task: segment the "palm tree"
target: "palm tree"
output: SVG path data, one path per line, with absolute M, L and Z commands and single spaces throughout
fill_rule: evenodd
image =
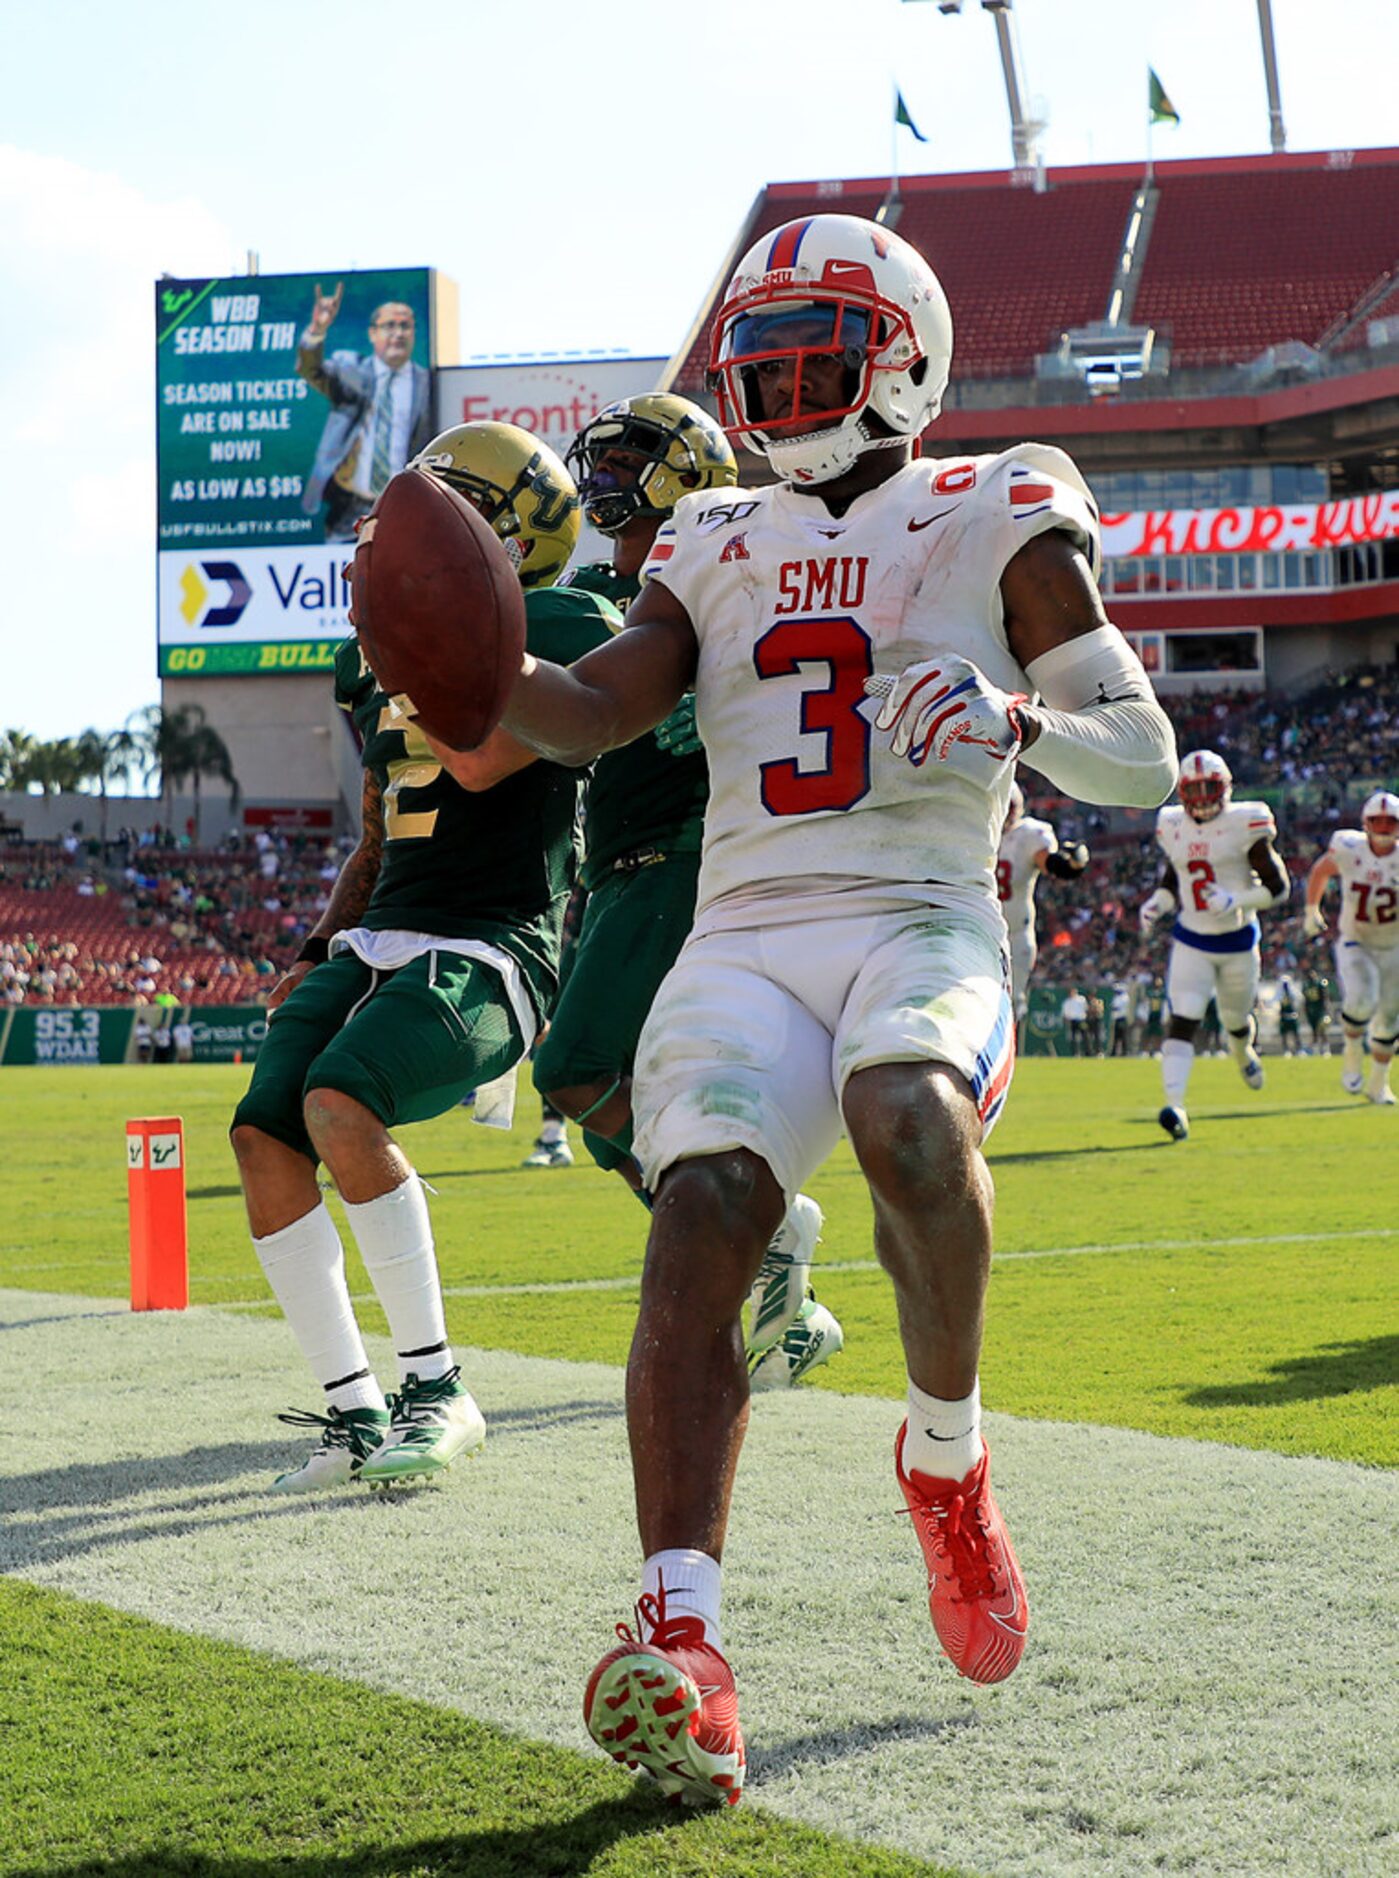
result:
M 234 809 L 241 799 L 241 788 L 233 772 L 231 758 L 223 739 L 208 723 L 204 709 L 195 703 L 169 710 L 159 705 L 148 706 L 139 716 L 140 736 L 145 759 L 143 774 L 147 780 L 158 775 L 167 826 L 172 816 L 171 792 L 187 778 L 192 781 L 195 806 L 194 838 L 197 845 L 201 830 L 201 784 L 204 774 L 217 776 L 228 785 Z
M 77 748 L 84 771 L 82 780 L 96 783 L 100 801 L 100 834 L 104 845 L 107 837 L 108 803 L 108 783 L 122 777 L 129 779 L 131 760 L 139 745 L 135 734 L 128 730 L 101 733 L 90 728 L 81 733 L 77 740 Z
M 0 789 L 18 793 L 26 792 L 30 782 L 33 762 L 39 747 L 37 739 L 23 730 L 11 729 L 0 734 Z
M 28 781 L 30 785 L 37 783 L 44 795 L 74 792 L 89 773 L 77 739 L 63 738 L 36 744 L 28 764 Z

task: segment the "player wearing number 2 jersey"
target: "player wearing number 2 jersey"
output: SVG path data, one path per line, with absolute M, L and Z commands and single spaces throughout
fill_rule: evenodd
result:
M 1231 1051 L 1249 1087 L 1261 1089 L 1265 1074 L 1255 1047 L 1257 1025 L 1253 1014 L 1260 972 L 1258 909 L 1283 903 L 1289 891 L 1288 875 L 1274 845 L 1276 830 L 1271 810 L 1263 802 L 1233 802 L 1231 774 L 1222 758 L 1212 751 L 1197 751 L 1182 759 L 1178 805 L 1161 810 L 1155 836 L 1166 857 L 1160 884 L 1140 910 L 1144 933 L 1166 912 L 1175 911 L 1167 984 L 1171 1014 L 1168 1037 L 1162 1048 L 1162 1080 L 1166 1100 L 1157 1120 L 1174 1140 L 1188 1135 L 1185 1096 L 1194 1056 L 1194 1036 L 1211 998 L 1215 998 Z
M 1070 880 L 1080 878 L 1091 856 L 1085 843 L 1074 842 L 1061 849 L 1051 824 L 1024 814 L 1024 797 L 1018 783 L 1013 782 L 996 864 L 997 890 L 1007 928 L 1017 1028 L 1021 1025 L 1028 1009 L 1029 983 L 1037 956 L 1034 895 L 1042 872 Z
M 1361 830 L 1337 830 L 1326 851 L 1314 864 L 1307 879 L 1306 928 L 1308 937 L 1318 937 L 1327 928 L 1322 904 L 1331 879 L 1340 880 L 1341 902 L 1335 953 L 1342 990 L 1343 1057 L 1342 1086 L 1349 1094 L 1365 1093 L 1373 1103 L 1388 1106 L 1396 1101 L 1389 1082 L 1390 1066 L 1399 1036 L 1399 795 L 1378 790 L 1364 804 Z M 1363 1040 L 1368 1026 L 1371 1064 L 1368 1084 L 1363 1070 Z
M 951 326 L 940 285 L 920 254 L 887 230 L 853 217 L 821 214 L 765 234 L 742 260 L 714 323 L 713 377 L 731 436 L 768 456 L 779 485 L 687 497 L 659 533 L 626 631 L 567 673 L 526 660 L 503 722 L 553 760 L 576 761 L 638 735 L 693 686 L 711 773 L 695 926 L 655 1001 L 636 1053 L 637 1149 L 656 1199 L 628 1377 L 628 1415 L 644 1567 L 637 1628 L 600 1661 L 584 1694 L 585 1721 L 598 1744 L 686 1797 L 736 1800 L 744 1775 L 744 1749 L 720 1625 L 720 1562 L 748 1404 L 740 1310 L 781 1212 L 845 1127 L 873 1197 L 876 1250 L 894 1282 L 910 1387 L 895 1469 L 925 1559 L 934 1629 L 958 1671 L 982 1683 L 1009 1676 L 1023 1652 L 1028 1611 L 1016 1559 L 990 1487 L 977 1377 L 991 1226 L 991 1182 L 980 1148 L 1010 1084 L 1014 1031 L 994 867 L 1015 761 L 1022 755 L 1067 794 L 1155 807 L 1175 780 L 1174 739 L 1137 660 L 1103 614 L 1095 583 L 1097 509 L 1070 460 L 1036 445 L 981 459 L 915 460 L 912 445 L 938 411 L 950 364 Z
M 484 1438 L 484 1420 L 460 1376 L 448 1344 L 430 1221 L 420 1181 L 388 1130 L 445 1112 L 468 1091 L 506 1077 L 531 1044 L 556 991 L 560 922 L 573 879 L 581 772 L 536 760 L 503 731 L 466 756 L 434 749 L 405 698 L 384 695 L 352 638 L 336 654 L 336 696 L 362 737 L 363 832 L 298 963 L 272 994 L 267 1037 L 231 1129 L 257 1254 L 306 1359 L 325 1392 L 325 1413 L 295 1411 L 286 1420 L 320 1430 L 320 1443 L 303 1465 L 277 1478 L 279 1491 L 429 1476 Z M 550 590 L 578 534 L 576 491 L 561 462 L 534 438 L 510 425 L 479 424 L 443 434 L 419 461 L 474 501 L 504 541 L 525 584 L 528 646 L 564 663 L 608 639 L 620 616 L 595 597 Z M 370 1368 L 347 1290 L 340 1237 L 317 1188 L 317 1163 L 327 1164 L 394 1339 L 401 1387 L 388 1404 Z

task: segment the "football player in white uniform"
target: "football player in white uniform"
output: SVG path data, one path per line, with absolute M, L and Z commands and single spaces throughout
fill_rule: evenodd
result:
M 1073 842 L 1061 849 L 1051 824 L 1024 814 L 1024 796 L 1018 782 L 1012 781 L 1006 820 L 999 847 L 996 868 L 997 889 L 1007 927 L 1012 974 L 1013 998 L 1018 1037 L 1028 1008 L 1029 984 L 1037 956 L 1036 923 L 1034 896 L 1041 873 L 1069 880 L 1081 877 L 1091 856 L 1085 843 Z
M 1362 830 L 1337 830 L 1308 874 L 1304 927 L 1309 938 L 1327 930 L 1323 902 L 1331 879 L 1340 879 L 1342 895 L 1335 954 L 1342 990 L 1343 1057 L 1342 1086 L 1348 1094 L 1365 1093 L 1372 1102 L 1388 1106 L 1396 1101 L 1388 1080 L 1399 1027 L 1399 795 L 1381 790 L 1369 796 L 1362 813 Z M 1363 1072 L 1363 1043 L 1368 1025 L 1371 1065 L 1368 1083 Z
M 994 864 L 1015 762 L 1022 755 L 1067 795 L 1155 807 L 1175 781 L 1174 737 L 1136 657 L 1104 615 L 1096 584 L 1098 513 L 1074 465 L 1058 451 L 1031 444 L 995 457 L 916 460 L 913 442 L 937 413 L 949 371 L 952 328 L 941 286 L 921 255 L 890 231 L 853 217 L 820 214 L 765 234 L 741 261 L 714 323 L 713 378 L 734 441 L 766 454 L 779 483 L 686 497 L 658 533 L 627 631 L 568 671 L 526 657 L 503 722 L 532 746 L 578 764 L 647 730 L 692 686 L 712 774 L 694 928 L 650 1010 L 635 1063 L 636 1150 L 655 1203 L 626 1394 L 644 1570 L 636 1627 L 599 1662 L 585 1692 L 585 1720 L 598 1745 L 690 1799 L 736 1800 L 745 1761 L 733 1676 L 721 1651 L 720 1562 L 749 1401 L 740 1311 L 782 1210 L 846 1128 L 873 1196 L 877 1253 L 893 1280 L 909 1378 L 908 1417 L 896 1440 L 896 1471 L 927 1565 L 933 1626 L 958 1671 L 984 1683 L 1004 1678 L 1020 1660 L 1028 1618 L 1023 1583 L 988 1477 L 977 1381 L 993 1196 L 981 1145 L 1007 1094 L 1015 1038 Z
M 1141 907 L 1140 926 L 1145 935 L 1164 914 L 1175 913 L 1167 979 L 1170 1019 L 1161 1059 L 1165 1103 L 1157 1120 L 1174 1140 L 1188 1136 L 1185 1096 L 1194 1057 L 1196 1031 L 1214 997 L 1234 1056 L 1249 1087 L 1261 1089 L 1265 1072 L 1255 1047 L 1257 1025 L 1253 1014 L 1260 972 L 1258 909 L 1281 905 L 1291 891 L 1287 871 L 1274 845 L 1276 830 L 1271 810 L 1262 802 L 1232 802 L 1232 775 L 1222 757 L 1205 749 L 1186 756 L 1180 765 L 1179 805 L 1161 809 L 1155 836 L 1166 857 L 1159 886 Z

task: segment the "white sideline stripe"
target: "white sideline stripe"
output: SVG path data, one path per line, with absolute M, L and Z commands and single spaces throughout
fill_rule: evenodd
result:
M 445 1297 L 479 1297 L 625 1291 L 639 1289 L 640 1271 L 618 1277 L 568 1281 L 542 1281 L 444 1286 Z M 993 1263 L 1023 1260 L 1198 1249 L 1203 1242 L 1198 1238 L 1089 1244 L 994 1253 Z M 1397 1228 L 1381 1228 L 1209 1239 L 1210 1247 L 1259 1247 L 1393 1237 Z M 860 1272 L 881 1270 L 877 1259 L 813 1260 L 813 1271 Z M 205 1307 L 222 1310 L 263 1310 L 274 1308 L 271 1298 L 260 1300 L 231 1302 Z M 353 1294 L 352 1303 L 373 1305 L 378 1300 L 371 1294 Z
M 1106 1429 L 988 1417 L 997 1482 L 1026 1575 L 1033 1617 L 1027 1657 L 1011 1683 L 984 1691 L 956 1678 L 930 1637 L 921 1564 L 889 1465 L 899 1403 L 813 1391 L 756 1400 L 726 1557 L 725 1632 L 742 1688 L 753 1800 L 787 1818 L 997 1878 L 1133 1878 L 1160 1869 L 1206 1878 L 1276 1878 L 1283 1846 L 1288 1870 L 1367 1877 L 1395 1870 L 1391 1772 L 1396 1759 L 1394 1477 L 1377 1470 Z M 272 1414 L 315 1393 L 284 1325 L 217 1310 L 133 1315 L 121 1302 L 0 1290 L 0 1569 L 34 1583 L 462 1712 L 517 1734 L 589 1751 L 578 1710 L 583 1681 L 636 1596 L 632 1501 L 619 1368 L 462 1351 L 492 1430 L 484 1451 L 437 1490 L 376 1499 L 357 1489 L 301 1500 L 269 1495 L 269 1476 L 306 1448 Z M 34 1418 L 32 1378 L 61 1372 L 90 1379 L 63 1394 L 62 1413 Z M 393 1364 L 386 1341 L 370 1340 L 375 1362 Z

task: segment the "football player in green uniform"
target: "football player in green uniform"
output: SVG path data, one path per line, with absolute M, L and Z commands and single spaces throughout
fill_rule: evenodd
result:
M 637 1041 L 660 982 L 671 967 L 693 923 L 709 774 L 690 696 L 654 730 L 598 759 L 588 791 L 583 877 L 589 896 L 577 945 L 566 958 L 560 999 L 534 1061 L 534 1082 L 547 1101 L 583 1125 L 583 1141 L 599 1166 L 618 1171 L 637 1192 L 642 1184 L 632 1154 L 630 1082 Z M 589 522 L 613 542 L 613 561 L 577 567 L 565 577 L 565 590 L 601 594 L 624 611 L 639 591 L 639 575 L 659 528 L 685 494 L 736 485 L 737 462 L 721 428 L 701 407 L 670 393 L 646 393 L 608 405 L 580 431 L 567 456 Z M 750 1304 L 749 1361 L 756 1388 L 787 1386 L 839 1351 L 843 1338 L 837 1319 L 809 1293 L 810 1263 L 823 1218 L 814 1200 L 798 1195 L 768 1250 Z
M 1291 979 L 1285 976 L 1279 982 L 1279 1029 L 1282 1054 L 1294 1056 L 1300 1054 L 1300 1009 L 1297 991 Z
M 1309 969 L 1304 980 L 1303 996 L 1306 1018 L 1312 1034 L 1312 1050 L 1319 1054 L 1327 1054 L 1329 1047 L 1327 1029 L 1329 1021 L 1330 981 L 1326 975 L 1314 969 Z
M 540 760 L 501 730 L 465 756 L 432 747 L 407 698 L 384 695 L 352 637 L 336 653 L 336 701 L 352 716 L 363 745 L 363 832 L 298 960 L 270 997 L 268 1032 L 231 1129 L 255 1247 L 271 1287 L 325 1396 L 325 1412 L 294 1411 L 281 1419 L 319 1430 L 319 1443 L 304 1464 L 276 1479 L 277 1490 L 295 1493 L 350 1480 L 393 1482 L 431 1476 L 484 1439 L 485 1424 L 449 1348 L 429 1214 L 420 1181 L 390 1129 L 439 1114 L 509 1075 L 530 1048 L 556 992 L 561 918 L 576 874 L 576 832 L 583 773 Z M 577 491 L 561 460 L 531 435 L 510 425 L 477 422 L 442 433 L 415 461 L 472 500 L 502 540 L 526 591 L 527 647 L 567 663 L 609 638 L 621 620 L 604 598 L 554 587 L 579 534 Z M 321 1160 L 333 1179 L 395 1344 L 399 1387 L 387 1401 L 370 1367 L 348 1294 L 341 1241 L 316 1184 Z

